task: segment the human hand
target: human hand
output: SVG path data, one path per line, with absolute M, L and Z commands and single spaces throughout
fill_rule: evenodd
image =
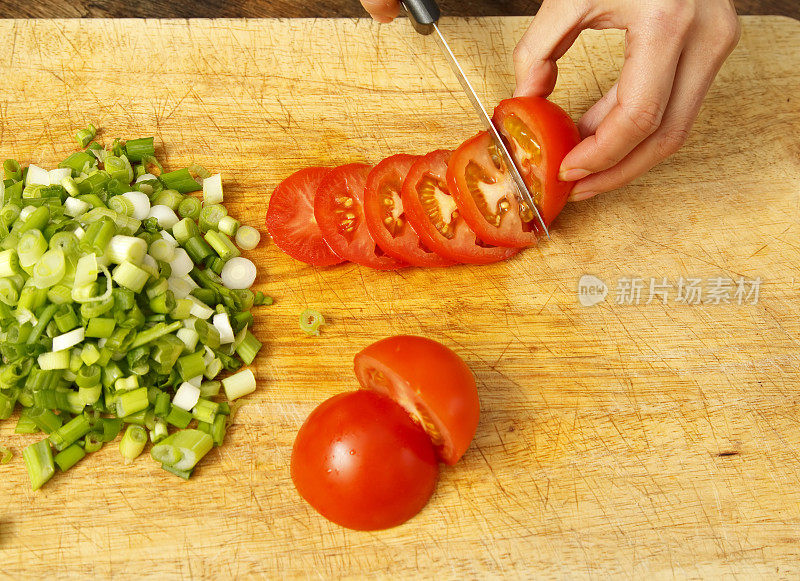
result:
M 740 26 L 731 0 L 545 0 L 514 52 L 516 83 L 515 95 L 548 96 L 554 88 L 558 71 L 556 61 L 563 56 L 584 29 L 626 29 L 625 63 L 618 81 L 577 123 L 583 139 L 563 160 L 559 177 L 564 181 L 576 181 L 570 200 L 578 201 L 624 186 L 676 152 L 685 142 L 705 96 L 721 66 L 738 42 Z M 363 6 L 378 22 L 390 22 L 400 13 L 398 0 L 361 0 Z
M 625 62 L 617 82 L 577 123 L 583 139 L 563 160 L 559 177 L 564 181 L 576 181 L 570 199 L 577 202 L 620 187 L 635 179 L 677 151 L 685 142 L 705 96 L 721 66 L 738 42 L 740 27 L 732 2 L 728 0 L 544 0 L 533 22 L 513 52 L 517 85 L 515 95 L 548 96 L 554 88 L 558 71 L 556 62 L 572 45 L 583 29 L 626 29 Z
M 399 15 L 400 5 L 398 0 L 361 0 L 362 5 L 373 18 L 375 21 L 382 23 L 386 23 L 390 22 Z

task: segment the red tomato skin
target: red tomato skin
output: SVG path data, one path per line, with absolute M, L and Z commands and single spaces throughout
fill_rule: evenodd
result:
M 380 193 L 381 188 L 387 181 L 397 184 L 398 194 L 402 188 L 402 184 L 412 165 L 421 156 L 398 154 L 389 157 L 378 163 L 368 175 L 364 196 L 364 212 L 367 226 L 372 237 L 386 254 L 412 266 L 425 267 L 435 267 L 450 266 L 452 262 L 431 251 L 421 249 L 419 237 L 408 222 L 399 236 L 394 236 L 382 222 L 382 211 Z
M 501 261 L 517 253 L 517 249 L 478 246 L 476 237 L 463 220 L 459 221 L 454 239 L 448 239 L 440 233 L 428 218 L 417 193 L 417 184 L 426 173 L 445 183 L 448 163 L 452 152 L 448 150 L 436 150 L 422 157 L 413 164 L 403 184 L 402 199 L 405 212 L 410 223 L 427 247 L 446 259 L 456 262 L 474 264 L 486 264 Z
M 284 252 L 293 258 L 315 266 L 330 266 L 344 262 L 341 258 L 334 254 L 323 238 L 313 212 L 314 197 L 318 186 L 331 169 L 323 167 L 310 167 L 298 171 L 289 176 L 278 185 L 270 198 L 266 218 L 266 226 L 275 244 Z
M 364 218 L 363 205 L 364 191 L 371 166 L 365 164 L 355 163 L 336 167 L 326 175 L 318 186 L 314 201 L 314 215 L 325 240 L 334 253 L 343 259 L 379 270 L 392 270 L 408 266 L 393 257 L 376 253 L 376 245 L 369 232 Z M 351 211 L 355 215 L 356 227 L 350 241 L 339 231 L 339 219 L 336 213 L 336 198 L 349 195 L 354 201 Z
M 428 436 L 399 405 L 386 396 L 373 392 L 361 390 L 337 395 L 320 404 L 309 416 L 297 434 L 291 457 L 291 476 L 300 495 L 324 517 L 339 525 L 356 530 L 378 530 L 398 526 L 415 515 L 423 508 L 434 491 L 438 475 L 438 466 L 434 449 Z
M 563 182 L 557 179 L 561 163 L 566 156 L 581 140 L 578 128 L 570 116 L 558 105 L 542 97 L 517 97 L 501 101 L 494 110 L 493 121 L 507 140 L 509 138 L 503 127 L 503 119 L 511 113 L 516 113 L 528 125 L 538 138 L 542 148 L 542 165 L 546 168 L 543 181 L 545 188 L 544 201 L 540 210 L 545 224 L 549 227 L 560 213 L 567 201 L 575 182 Z
M 356 374 L 363 388 L 385 393 L 397 401 L 431 435 L 440 458 L 444 463 L 451 465 L 456 463 L 468 449 L 478 426 L 480 415 L 480 404 L 474 375 L 463 359 L 449 348 L 434 340 L 423 337 L 407 335 L 399 335 L 383 339 L 367 347 L 356 355 L 354 363 Z M 375 377 L 374 371 L 380 372 L 381 376 Z

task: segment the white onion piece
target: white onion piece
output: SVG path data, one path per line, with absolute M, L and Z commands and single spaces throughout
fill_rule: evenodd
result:
M 223 192 L 221 178 L 221 174 L 217 174 L 204 179 L 202 183 L 203 189 L 203 197 L 204 205 L 220 204 L 223 200 Z
M 178 278 L 183 277 L 189 274 L 194 266 L 193 262 L 186 251 L 182 248 L 176 248 L 173 258 L 169 263 L 172 270 L 172 277 L 176 277 Z
M 199 287 L 189 276 L 179 277 L 172 276 L 167 280 L 169 289 L 173 292 L 175 298 L 179 300 L 187 298 L 193 289 Z
M 248 259 L 241 257 L 234 257 L 227 261 L 222 269 L 221 276 L 224 286 L 230 289 L 235 290 L 247 289 L 251 287 L 256 278 L 256 268 L 253 262 Z
M 176 333 L 177 338 L 181 340 L 189 351 L 193 351 L 197 345 L 199 338 L 199 334 L 192 328 L 187 328 L 183 327 L 178 329 Z
M 188 383 L 194 386 L 199 388 L 201 385 L 203 378 L 202 374 L 188 379 L 187 382 Z
M 154 175 L 149 173 L 147 173 L 138 177 L 135 181 L 135 183 L 140 183 L 138 182 L 153 180 L 157 179 L 157 176 Z
M 177 248 L 179 245 L 177 241 L 171 233 L 165 230 L 161 230 L 160 234 L 163 239 L 170 243 L 173 247 Z
M 29 165 L 25 181 L 27 185 L 35 185 L 50 186 L 50 177 L 48 171 L 35 165 Z
M 188 295 L 186 298 L 192 301 L 193 304 L 190 310 L 190 314 L 200 319 L 206 320 L 212 316 L 215 312 L 210 307 L 192 295 Z
M 19 220 L 24 222 L 36 209 L 36 207 L 32 206 L 28 205 L 30 206 L 25 206 L 21 211 L 18 218 Z
M 65 209 L 65 214 L 73 218 L 81 215 L 87 212 L 91 206 L 88 203 L 73 197 L 68 197 L 65 201 L 64 205 Z
M 57 169 L 53 169 L 48 172 L 49 180 L 49 185 L 60 185 L 63 179 L 71 177 L 72 173 L 70 168 L 59 168 Z
M 251 250 L 257 247 L 260 241 L 260 232 L 251 226 L 244 225 L 239 227 L 236 232 L 235 239 L 236 244 L 243 250 Z
M 79 326 L 78 328 L 63 334 L 53 337 L 52 344 L 52 351 L 56 352 L 68 349 L 82 342 L 85 336 L 85 328 Z
M 215 328 L 219 331 L 220 337 L 220 344 L 228 344 L 234 342 L 234 335 L 227 313 L 218 313 L 213 316 L 212 323 Z
M 134 208 L 132 217 L 138 220 L 143 220 L 148 217 L 151 207 L 150 201 L 147 195 L 142 192 L 133 191 L 122 194 L 122 195 L 129 200 L 130 200 Z
M 188 382 L 183 382 L 176 392 L 172 402 L 175 406 L 187 411 L 191 411 L 192 409 L 198 402 L 200 397 L 200 388 Z
M 159 271 L 158 266 L 156 259 L 148 254 L 146 254 L 139 265 L 140 268 L 145 271 L 155 279 L 157 279 L 159 275 Z
M 156 205 L 151 207 L 147 217 L 154 217 L 162 228 L 171 229 L 179 220 L 179 219 L 175 212 L 169 207 L 165 205 Z

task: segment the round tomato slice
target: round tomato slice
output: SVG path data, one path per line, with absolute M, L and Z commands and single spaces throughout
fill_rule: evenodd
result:
M 428 436 L 396 402 L 378 393 L 361 390 L 337 395 L 320 404 L 309 416 L 297 434 L 291 457 L 291 477 L 300 495 L 326 518 L 340 525 L 358 530 L 377 530 L 399 525 L 419 512 L 433 493 L 438 475 L 438 467 L 434 449 Z
M 431 438 L 442 461 L 448 464 L 455 464 L 468 448 L 474 436 L 479 421 L 480 405 L 474 376 L 464 361 L 450 349 L 434 340 L 415 336 L 395 336 L 373 343 L 355 356 L 355 371 L 361 385 L 365 388 L 388 395 L 403 407 L 426 431 Z
M 342 258 L 333 253 L 325 241 L 314 217 L 314 199 L 317 188 L 324 177 L 332 170 L 322 167 L 310 167 L 293 173 L 277 186 L 270 198 L 266 218 L 266 226 L 275 244 L 288 255 L 305 263 L 317 266 L 329 266 L 343 262 Z
M 439 255 L 451 261 L 475 264 L 484 264 L 503 260 L 517 253 L 516 249 L 489 246 L 480 240 L 463 219 L 457 209 L 455 200 L 451 195 L 446 180 L 447 166 L 452 152 L 445 150 L 437 150 L 426 155 L 416 161 L 410 169 L 403 184 L 402 195 L 402 203 L 407 218 L 425 245 Z
M 332 169 L 320 183 L 314 199 L 314 215 L 325 240 L 335 254 L 344 259 L 369 267 L 382 270 L 392 270 L 406 266 L 406 264 L 384 253 L 371 237 L 364 218 L 363 200 L 367 177 L 372 167 L 365 164 L 349 164 Z
M 413 164 L 420 157 L 406 154 L 399 154 L 387 158 L 376 165 L 368 175 L 364 198 L 364 212 L 367 226 L 372 237 L 385 253 L 411 265 L 422 267 L 450 266 L 453 262 L 442 257 L 426 248 L 407 220 L 404 210 L 401 195 L 403 182 Z
M 452 156 L 448 171 L 448 183 L 465 220 L 481 239 L 496 245 L 521 247 L 534 246 L 542 232 L 535 212 L 524 203 L 517 202 L 516 187 L 489 133 L 483 132 L 461 145 Z M 502 101 L 495 110 L 493 120 L 503 135 L 540 212 L 545 223 L 548 227 L 564 207 L 573 183 L 558 181 L 558 172 L 563 158 L 581 140 L 577 128 L 570 117 L 554 103 L 540 97 L 520 97 Z

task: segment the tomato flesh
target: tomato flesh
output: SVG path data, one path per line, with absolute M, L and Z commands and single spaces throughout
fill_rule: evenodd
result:
M 381 270 L 392 270 L 406 266 L 406 264 L 390 256 L 385 255 L 370 235 L 364 216 L 363 199 L 366 182 L 371 166 L 364 164 L 348 164 L 334 169 L 322 179 L 316 193 L 314 203 L 314 214 L 325 240 L 336 255 L 342 258 L 362 265 Z
M 422 157 L 412 165 L 404 182 L 402 192 L 402 202 L 407 217 L 412 226 L 426 246 L 444 258 L 455 262 L 483 264 L 504 260 L 516 253 L 516 249 L 491 246 L 480 240 L 467 224 L 457 209 L 456 201 L 451 194 L 447 181 L 447 167 L 452 152 L 445 150 L 437 150 Z
M 277 186 L 270 198 L 266 218 L 266 226 L 275 244 L 288 255 L 305 263 L 317 266 L 329 266 L 341 263 L 343 259 L 336 255 L 325 242 L 314 215 L 314 200 L 316 191 L 323 178 L 332 170 L 324 167 L 310 167 L 293 173 Z
M 297 434 L 291 457 L 291 476 L 299 494 L 324 517 L 340 525 L 357 530 L 377 530 L 397 526 L 415 515 L 424 507 L 434 490 L 438 475 L 438 466 L 433 446 L 428 436 L 396 402 L 381 394 L 361 390 L 335 396 L 320 404 L 309 416 Z
M 385 253 L 413 266 L 428 267 L 446 266 L 453 263 L 431 251 L 422 243 L 418 235 L 409 223 L 404 210 L 401 196 L 402 184 L 410 169 L 419 156 L 399 154 L 387 158 L 376 165 L 369 174 L 364 195 L 364 212 L 368 229 L 372 237 Z
M 535 213 L 526 203 L 517 201 L 516 187 L 491 137 L 484 132 L 462 144 L 452 157 L 448 171 L 448 183 L 465 220 L 481 239 L 493 244 L 520 248 L 535 245 L 542 232 Z M 556 105 L 543 98 L 522 97 L 503 101 L 496 108 L 493 120 L 504 137 L 545 224 L 550 225 L 566 203 L 572 183 L 558 181 L 558 171 L 564 157 L 580 140 L 577 128 L 568 115 Z
M 355 356 L 355 371 L 360 383 L 364 388 L 388 395 L 404 408 L 419 425 L 423 427 L 430 437 L 441 460 L 448 464 L 455 464 L 467 450 L 474 436 L 480 416 L 480 405 L 474 376 L 464 361 L 449 348 L 433 340 L 422 337 L 401 335 L 384 339 L 369 346 Z

